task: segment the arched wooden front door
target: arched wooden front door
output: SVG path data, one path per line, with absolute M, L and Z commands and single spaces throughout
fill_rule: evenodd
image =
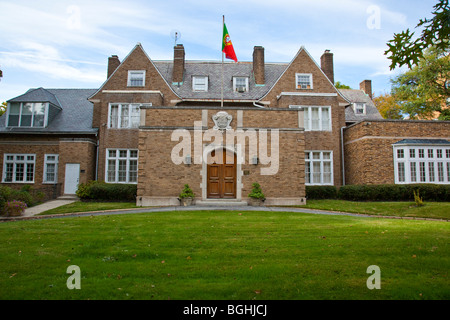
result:
M 207 198 L 236 198 L 236 154 L 225 149 L 221 149 L 217 150 L 213 150 L 208 156 L 207 175 Z

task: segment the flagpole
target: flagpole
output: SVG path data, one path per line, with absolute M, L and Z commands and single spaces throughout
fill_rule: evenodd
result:
M 223 98 L 224 92 L 223 94 L 224 88 L 224 53 L 222 49 L 222 57 L 221 74 L 222 78 L 221 91 L 221 107 L 223 107 L 224 97 Z M 224 27 L 224 14 L 223 16 L 223 29 Z M 222 44 L 224 40 L 225 39 L 222 39 Z M 223 30 L 222 33 L 223 35 Z

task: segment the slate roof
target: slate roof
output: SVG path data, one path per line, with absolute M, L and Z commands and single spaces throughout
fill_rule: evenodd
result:
M 173 61 L 153 61 L 154 64 L 175 93 L 179 95 L 183 100 L 196 99 L 217 100 L 221 98 L 222 76 L 222 62 L 186 61 L 183 83 L 180 85 L 172 83 L 172 79 Z M 265 85 L 256 85 L 253 73 L 253 62 L 237 62 L 239 63 L 224 62 L 224 99 L 229 100 L 250 100 L 254 101 L 263 97 L 275 83 L 288 66 L 288 63 L 265 63 Z M 196 92 L 192 90 L 192 76 L 208 76 L 208 92 Z M 241 93 L 233 90 L 233 77 L 239 76 L 249 77 L 249 91 Z
M 448 141 L 444 139 L 404 139 L 400 141 L 399 141 L 393 144 L 396 145 L 406 144 L 413 145 L 450 145 L 450 141 Z
M 49 89 L 39 88 L 39 89 L 30 89 L 27 93 L 7 101 L 10 102 L 45 102 L 49 101 L 62 108 L 46 128 L 18 127 L 5 127 L 6 123 L 6 112 L 0 119 L 0 133 L 4 133 L 8 132 L 15 133 L 79 133 L 96 133 L 97 129 L 92 128 L 93 110 L 93 104 L 87 100 L 97 89 Z
M 364 120 L 376 120 L 383 119 L 378 110 L 375 106 L 371 98 L 361 90 L 349 89 L 337 89 L 352 103 L 366 103 L 366 114 L 355 114 L 352 105 L 346 107 L 345 112 L 345 116 L 346 122 L 356 122 Z

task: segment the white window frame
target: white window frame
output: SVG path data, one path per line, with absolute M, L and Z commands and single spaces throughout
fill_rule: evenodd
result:
M 11 126 L 9 120 L 11 108 L 11 103 L 8 103 L 7 112 L 7 127 L 18 127 L 31 128 L 29 127 L 38 128 L 43 128 L 47 127 L 48 121 L 48 117 L 49 103 L 42 102 L 25 102 L 27 103 L 19 102 L 21 103 L 17 103 L 20 105 L 19 110 L 18 126 Z M 42 126 L 34 126 L 35 108 L 36 103 L 40 103 L 44 104 L 44 121 Z M 22 126 L 22 119 L 23 105 L 29 103 L 33 104 L 32 105 L 31 121 L 31 125 L 29 126 Z
M 208 90 L 208 76 L 193 76 L 192 79 L 192 90 L 196 92 L 207 92 Z M 204 81 L 200 83 L 198 81 Z
M 400 145 L 393 145 L 394 170 L 395 184 L 417 184 L 422 183 L 445 184 L 450 184 L 450 146 L 446 145 L 441 146 L 419 145 L 410 146 Z
M 310 73 L 296 73 L 295 76 L 295 88 L 301 90 L 309 90 L 313 89 L 313 75 Z M 299 85 L 299 78 L 305 76 L 309 77 L 309 89 L 307 84 L 306 87 L 301 87 L 303 86 Z
M 355 115 L 365 115 L 366 113 L 366 104 L 361 102 L 356 102 L 358 103 L 353 103 L 353 108 Z M 358 112 L 359 108 L 363 109 L 362 110 L 362 112 Z
M 140 123 L 140 111 L 141 107 L 150 106 L 153 104 L 149 103 L 143 104 L 125 103 L 109 103 L 108 110 L 108 115 L 107 128 L 110 129 L 136 129 L 139 127 Z M 122 126 L 122 110 L 123 106 L 127 106 L 129 111 L 128 112 L 127 121 L 128 125 L 126 126 Z M 116 127 L 112 127 L 113 123 L 111 116 L 112 108 L 117 106 L 118 110 L 117 121 L 117 125 Z M 131 108 L 133 107 L 137 107 L 139 111 L 138 113 L 139 117 L 133 126 Z
M 333 160 L 333 150 L 305 150 L 305 185 L 334 185 Z M 330 163 L 330 170 L 329 174 L 330 182 L 324 182 L 324 163 Z M 314 172 L 314 162 L 319 163 L 320 172 Z M 320 180 L 319 182 L 311 182 L 314 181 L 313 174 L 319 174 Z M 319 159 L 313 159 L 313 153 L 319 153 Z M 329 153 L 329 159 L 324 159 L 324 153 Z M 308 179 L 308 167 L 310 175 Z
M 303 126 L 306 131 L 332 131 L 332 121 L 331 106 L 314 106 L 290 105 L 289 108 L 295 109 L 299 109 L 303 110 Z M 317 108 L 319 117 L 318 122 L 318 128 L 313 130 L 312 125 L 312 109 L 314 109 Z M 328 118 L 326 126 L 324 126 L 324 122 L 323 113 L 324 109 L 328 111 Z M 298 126 L 301 126 L 300 122 Z
M 146 71 L 144 70 L 130 70 L 128 71 L 128 75 L 127 86 L 130 87 L 144 87 L 145 85 Z M 132 85 L 133 76 L 138 75 L 138 74 L 142 75 L 139 77 L 142 78 L 142 85 Z
M 117 148 L 119 149 L 111 148 L 106 149 L 105 172 L 105 183 L 110 183 L 137 184 L 138 178 L 138 163 L 139 153 L 138 149 L 131 149 Z M 136 181 L 130 181 L 130 165 L 131 161 L 136 161 Z M 126 173 L 125 180 L 120 179 L 119 175 L 119 171 L 120 161 L 125 161 L 126 169 Z M 110 180 L 109 170 L 110 172 L 110 161 L 114 161 L 114 178 Z M 121 157 L 120 154 L 121 151 L 126 152 L 126 156 Z M 131 152 L 136 152 L 136 157 L 131 157 Z M 110 151 L 114 152 L 115 150 L 115 154 L 113 157 L 110 153 Z
M 3 172 L 2 183 L 15 183 L 34 184 L 35 173 L 36 169 L 36 154 L 4 154 L 3 168 Z M 17 167 L 19 164 L 23 164 L 23 176 L 22 180 L 16 180 L 17 174 Z M 12 164 L 13 168 L 12 173 L 12 177 L 11 181 L 6 181 L 7 168 L 8 164 Z M 27 180 L 28 170 L 28 165 L 32 164 L 32 176 L 33 176 L 32 180 Z M 23 160 L 17 158 L 19 157 L 23 157 Z M 11 157 L 14 159 L 7 159 Z M 32 157 L 32 159 L 28 158 Z
M 45 154 L 44 157 L 44 164 L 43 183 L 46 184 L 54 184 L 58 182 L 58 173 L 59 155 L 57 154 Z M 47 178 L 48 170 L 48 166 L 49 164 L 53 164 L 55 165 L 55 169 L 54 174 L 55 176 L 53 180 L 48 180 Z M 48 158 L 55 157 L 55 159 L 53 160 Z
M 234 77 L 233 78 L 233 91 L 236 92 L 241 92 L 239 91 L 238 91 L 238 87 L 242 87 L 241 86 L 237 86 L 237 79 L 245 79 L 245 85 L 243 93 L 244 92 L 248 92 L 249 90 L 249 81 L 248 77 L 240 76 L 236 76 Z

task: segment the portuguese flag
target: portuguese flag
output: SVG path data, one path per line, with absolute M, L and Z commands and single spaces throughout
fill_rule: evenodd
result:
M 225 53 L 225 57 L 228 59 L 234 60 L 236 62 L 238 61 L 229 35 L 228 31 L 224 22 L 223 27 L 223 31 L 222 48 L 222 52 Z

